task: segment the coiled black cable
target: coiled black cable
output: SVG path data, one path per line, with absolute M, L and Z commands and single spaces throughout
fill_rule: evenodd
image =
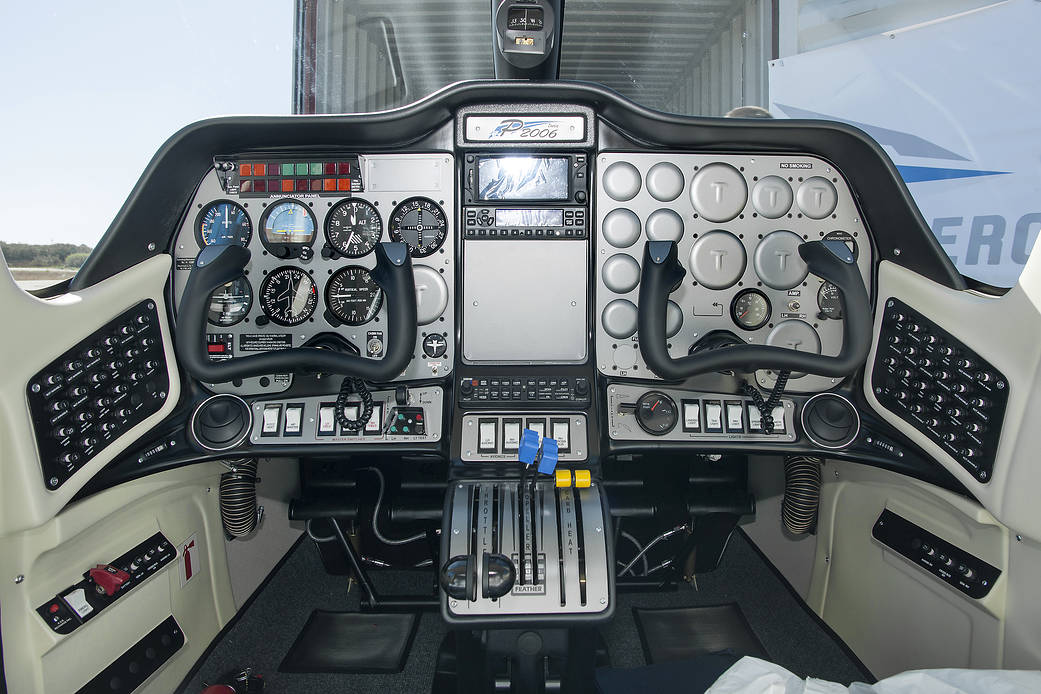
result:
M 247 536 L 255 530 L 258 522 L 256 484 L 258 480 L 257 475 L 257 460 L 252 458 L 226 460 L 224 464 L 232 469 L 221 475 L 219 487 L 219 506 L 222 524 L 228 538 L 239 538 Z
M 336 419 L 344 430 L 355 432 L 361 430 L 373 415 L 373 398 L 366 385 L 360 378 L 352 377 L 345 377 L 342 382 L 336 404 Z M 357 393 L 361 401 L 361 410 L 357 420 L 348 419 L 345 413 L 345 409 L 348 405 L 348 399 L 353 393 Z
M 786 457 L 784 462 L 785 482 L 784 495 L 782 503 L 782 520 L 786 529 L 796 535 L 812 532 L 816 527 L 821 491 L 821 459 L 810 456 L 795 455 Z
M 778 374 L 777 379 L 768 397 L 765 401 L 759 390 L 747 383 L 742 384 L 742 392 L 753 400 L 761 415 L 760 419 L 762 432 L 768 434 L 774 432 L 773 410 L 779 402 L 790 375 L 790 370 L 781 370 Z

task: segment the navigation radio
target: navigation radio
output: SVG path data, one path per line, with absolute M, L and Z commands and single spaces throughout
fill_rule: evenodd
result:
M 587 157 L 583 154 L 476 154 L 467 156 L 464 180 L 464 238 L 588 238 L 586 204 L 588 200 Z

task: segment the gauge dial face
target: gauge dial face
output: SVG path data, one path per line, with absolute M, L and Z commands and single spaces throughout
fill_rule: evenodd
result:
M 437 251 L 445 241 L 447 234 L 447 221 L 444 211 L 434 202 L 425 198 L 411 198 L 398 205 L 392 213 L 389 224 L 391 237 L 394 241 L 407 243 L 411 257 L 426 257 Z
M 841 293 L 835 285 L 829 282 L 825 281 L 821 286 L 818 292 L 817 299 L 821 318 L 840 320 L 843 318 L 843 310 L 841 297 Z
M 310 246 L 315 238 L 315 220 L 309 209 L 303 204 L 294 200 L 282 200 L 268 207 L 261 220 L 261 238 L 266 246 Z
M 736 295 L 731 305 L 731 316 L 734 322 L 741 328 L 747 330 L 756 330 L 767 324 L 771 315 L 771 305 L 766 295 L 756 289 L 746 289 Z
M 252 224 L 248 215 L 243 207 L 231 201 L 215 201 L 204 207 L 197 218 L 196 227 L 196 236 L 200 246 L 221 245 L 228 245 L 233 244 L 247 246 L 252 236 Z
M 265 278 L 260 289 L 260 299 L 263 312 L 272 322 L 285 326 L 293 326 L 304 322 L 313 314 L 317 305 L 317 291 L 314 281 L 303 269 L 288 266 L 276 269 Z
M 660 392 L 652 391 L 641 396 L 637 402 L 636 416 L 639 424 L 646 432 L 655 435 L 663 435 L 671 431 L 676 425 L 678 418 L 676 404 L 670 397 Z
M 358 266 L 349 266 L 337 271 L 330 279 L 326 287 L 326 300 L 330 310 L 336 318 L 345 324 L 355 326 L 369 322 L 378 314 L 383 302 L 383 292 L 375 282 L 366 268 Z
M 228 327 L 236 324 L 243 320 L 248 314 L 253 302 L 253 295 L 251 286 L 245 277 L 240 277 L 223 285 L 212 293 L 209 301 L 208 322 L 213 325 L 223 327 Z
M 343 256 L 354 258 L 363 256 L 371 252 L 382 236 L 383 228 L 382 221 L 378 212 L 374 206 L 366 201 L 358 199 L 352 199 L 341 202 L 331 209 L 325 221 L 325 232 L 329 245 Z

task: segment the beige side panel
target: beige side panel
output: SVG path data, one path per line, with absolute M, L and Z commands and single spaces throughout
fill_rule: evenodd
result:
M 1041 489 L 1041 465 L 1032 464 L 1041 446 L 1041 427 L 1037 426 L 1037 414 L 1041 405 L 1041 253 L 1031 258 L 1016 287 L 1000 298 L 950 290 L 890 262 L 880 263 L 878 278 L 878 305 L 882 308 L 890 297 L 899 298 L 954 335 L 1002 371 L 1010 384 L 1007 409 L 991 480 L 983 485 L 969 474 L 935 443 L 880 405 L 871 388 L 871 373 L 877 342 L 869 356 L 864 380 L 865 396 L 880 415 L 946 467 L 988 510 L 1009 527 L 1036 540 L 1041 540 L 1041 511 L 1038 507 L 1036 490 Z M 874 334 L 878 334 L 884 310 L 876 311 Z
M 0 539 L 0 602 L 3 606 L 4 667 L 11 692 L 74 692 L 172 613 L 185 633 L 187 644 L 138 691 L 161 693 L 172 692 L 217 633 L 235 613 L 217 501 L 219 475 L 223 468 L 217 462 L 190 466 L 127 483 L 78 502 L 38 528 Z M 34 609 L 79 579 L 88 568 L 115 558 L 159 530 L 176 546 L 194 534 L 200 547 L 201 569 L 182 589 L 179 562 L 172 563 L 69 635 L 54 635 Z M 17 584 L 10 578 L 21 574 L 25 580 Z
M 0 314 L 4 318 L 5 331 L 0 341 L 0 502 L 0 537 L 40 525 L 54 516 L 105 465 L 163 419 L 175 406 L 179 397 L 180 381 L 163 299 L 163 289 L 169 275 L 171 260 L 169 255 L 158 255 L 87 289 L 47 300 L 38 299 L 18 288 L 0 253 Z M 161 410 L 131 429 L 91 460 L 57 491 L 47 491 L 44 484 L 25 392 L 30 378 L 70 347 L 125 310 L 147 298 L 156 302 L 171 381 L 167 400 Z
M 871 467 L 830 461 L 825 465 L 817 549 L 809 605 L 842 637 L 879 679 L 908 669 L 954 667 L 1001 668 L 1008 573 L 1009 532 L 978 504 L 949 492 Z M 885 507 L 1001 569 L 1003 574 L 986 598 L 979 600 L 971 599 L 872 538 L 871 529 Z

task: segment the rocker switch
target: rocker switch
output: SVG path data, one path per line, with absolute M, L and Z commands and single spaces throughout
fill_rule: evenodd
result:
M 89 577 L 95 584 L 95 588 L 99 594 L 104 594 L 108 596 L 112 596 L 130 579 L 130 575 L 126 572 L 111 565 L 100 564 L 89 570 Z

